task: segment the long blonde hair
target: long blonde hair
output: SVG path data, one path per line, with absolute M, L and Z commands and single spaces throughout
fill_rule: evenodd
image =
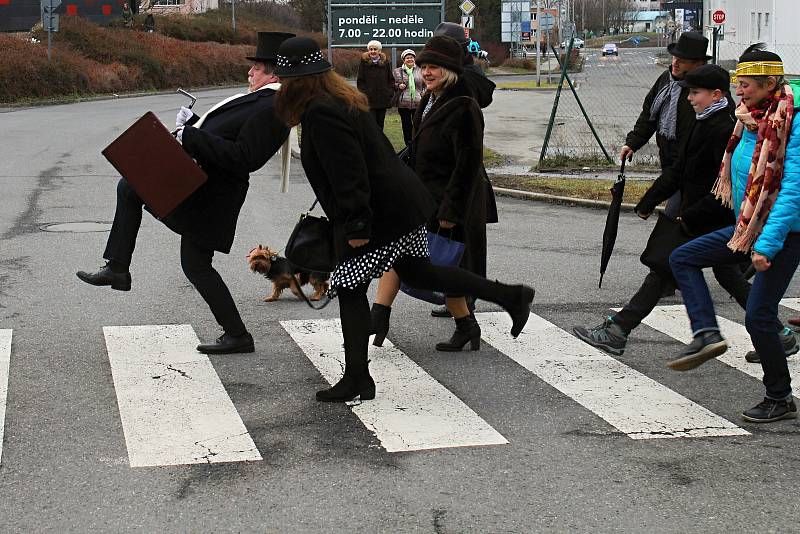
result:
M 281 88 L 277 95 L 276 109 L 279 117 L 290 127 L 299 124 L 310 102 L 315 99 L 324 96 L 329 96 L 342 101 L 352 110 L 368 111 L 369 107 L 367 97 L 357 89 L 351 85 L 340 75 L 331 70 L 320 74 L 304 76 L 281 78 Z

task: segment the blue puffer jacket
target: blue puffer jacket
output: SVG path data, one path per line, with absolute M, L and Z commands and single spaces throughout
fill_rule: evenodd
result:
M 800 232 L 800 110 L 796 107 L 785 156 L 784 173 L 777 199 L 770 212 L 764 227 L 754 246 L 754 251 L 767 257 L 770 261 L 782 250 L 785 239 L 789 232 Z M 756 133 L 744 129 L 742 138 L 732 156 L 731 170 L 733 186 L 733 205 L 737 221 L 738 218 L 757 137 Z

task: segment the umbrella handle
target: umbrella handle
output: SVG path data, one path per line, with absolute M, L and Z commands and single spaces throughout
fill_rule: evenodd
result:
M 624 174 L 625 170 L 626 160 L 627 162 L 627 157 L 623 157 L 622 160 L 620 170 L 620 174 Z

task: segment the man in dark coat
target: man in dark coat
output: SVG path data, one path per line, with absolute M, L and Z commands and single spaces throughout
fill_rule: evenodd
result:
M 679 87 L 686 89 L 694 117 L 689 130 L 683 138 L 672 167 L 666 170 L 647 191 L 635 208 L 638 215 L 646 220 L 660 203 L 679 191 L 682 195 L 676 218 L 686 236 L 684 241 L 672 245 L 678 246 L 693 236 L 697 236 L 734 224 L 733 211 L 723 206 L 710 192 L 719 172 L 719 168 L 735 123 L 726 95 L 731 84 L 728 72 L 716 65 L 705 65 L 688 72 Z M 637 292 L 621 311 L 610 317 L 597 327 L 589 328 L 580 326 L 573 329 L 576 336 L 591 345 L 615 355 L 623 355 L 629 334 L 657 305 L 665 289 L 675 286 L 668 264 L 661 269 L 652 269 Z M 749 293 L 749 286 L 738 267 L 731 265 L 715 268 L 714 274 L 721 285 L 744 307 Z M 702 101 L 703 93 L 708 97 Z
M 275 91 L 280 87 L 278 78 L 273 74 L 278 46 L 293 34 L 271 32 L 259 32 L 256 55 L 248 58 L 254 63 L 248 73 L 249 92 L 223 100 L 200 118 L 185 107 L 178 114 L 176 136 L 188 154 L 192 156 L 208 175 L 208 180 L 162 221 L 181 236 L 181 263 L 185 274 L 205 300 L 224 332 L 215 342 L 198 346 L 200 352 L 217 354 L 255 351 L 253 339 L 246 329 L 227 286 L 212 265 L 214 251 L 230 253 L 239 213 L 249 187 L 249 173 L 258 170 L 274 155 L 288 137 L 289 130 L 274 114 Z M 90 284 L 126 291 L 131 287 L 130 264 L 142 216 L 143 202 L 123 177 L 118 184 L 115 217 L 103 257 L 109 262 L 97 273 L 78 272 L 77 277 Z
M 395 90 L 395 80 L 392 72 L 393 68 L 386 56 L 381 50 L 382 46 L 380 42 L 373 40 L 368 43 L 368 51 L 363 54 L 359 66 L 357 77 L 357 88 L 368 97 L 370 111 L 374 117 L 379 128 L 383 131 L 386 110 L 392 106 L 392 100 Z

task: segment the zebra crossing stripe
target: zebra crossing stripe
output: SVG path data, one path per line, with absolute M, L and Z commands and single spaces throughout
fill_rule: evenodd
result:
M 131 467 L 230 462 L 263 460 L 207 356 L 194 350 L 199 341 L 191 325 L 145 325 L 141 326 L 109 326 L 103 328 Z
M 455 447 L 508 444 L 508 441 L 451 392 L 435 380 L 401 351 L 386 340 L 381 348 L 370 345 L 370 371 L 376 382 L 376 399 L 360 403 L 351 403 L 352 410 L 365 426 L 374 433 L 388 452 L 397 452 Z M 329 384 L 333 384 L 341 377 L 344 367 L 344 352 L 339 319 L 316 320 L 280 321 L 282 325 Z
M 800 311 L 800 298 L 785 298 L 780 301 L 780 304 L 786 307 L 796 311 Z
M 733 321 L 717 316 L 717 321 L 722 334 L 729 343 L 728 351 L 715 359 L 759 380 L 763 379 L 763 371 L 760 364 L 747 362 L 744 357 L 747 352 L 754 349 L 751 340 L 744 326 Z M 692 339 L 690 324 L 683 305 L 667 305 L 658 307 L 642 322 L 647 325 L 685 344 L 691 343 Z M 787 362 L 791 376 L 800 376 L 800 361 L 796 358 L 788 358 Z
M 5 415 L 6 410 L 9 372 L 12 337 L 12 329 L 0 329 L 0 460 L 2 457 L 2 448 L 4 435 Z
M 741 428 L 589 345 L 544 319 L 532 313 L 526 327 L 516 340 L 509 335 L 511 320 L 505 312 L 476 314 L 481 326 L 483 339 L 510 358 L 552 386 L 593 412 L 632 439 L 724 436 L 747 435 L 746 431 Z

